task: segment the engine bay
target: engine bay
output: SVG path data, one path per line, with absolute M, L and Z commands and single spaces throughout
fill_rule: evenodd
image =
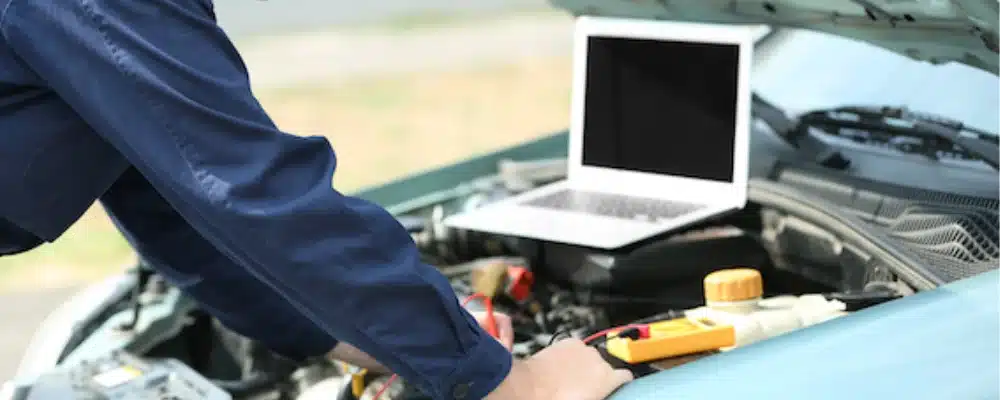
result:
M 828 231 L 779 209 L 753 203 L 743 211 L 612 252 L 448 229 L 440 224 L 446 213 L 480 204 L 512 193 L 501 183 L 478 190 L 456 203 L 438 204 L 399 218 L 421 249 L 425 260 L 450 279 L 456 294 L 469 310 L 507 314 L 512 319 L 515 339 L 512 351 L 516 358 L 528 357 L 561 339 L 578 338 L 597 348 L 610 364 L 631 370 L 641 377 L 826 321 L 919 291 L 870 257 L 841 255 L 830 261 L 827 247 L 838 246 Z M 115 370 L 132 371 L 132 378 L 149 375 L 140 372 L 188 368 L 172 376 L 199 376 L 221 391 L 204 398 L 390 400 L 426 398 L 404 380 L 359 369 L 343 362 L 320 359 L 301 365 L 282 359 L 253 341 L 229 331 L 151 271 L 140 269 L 137 290 L 128 296 L 76 344 L 80 348 L 112 347 L 114 352 L 90 351 L 90 356 L 75 354 L 63 358 L 63 369 L 43 377 L 33 386 L 62 382 L 71 374 L 75 382 L 90 382 Z M 164 379 L 148 381 L 143 390 L 132 390 L 125 398 L 143 398 L 146 392 L 166 396 L 191 384 Z M 110 398 L 110 388 L 78 383 L 69 398 Z M 35 399 L 29 387 L 20 399 Z M 865 253 L 853 247 L 853 255 Z M 163 363 L 175 359 L 178 365 Z

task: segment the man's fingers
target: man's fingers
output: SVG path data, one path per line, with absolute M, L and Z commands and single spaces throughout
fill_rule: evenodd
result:
M 508 349 L 512 349 L 514 338 L 514 332 L 512 324 L 512 320 L 508 315 L 502 314 L 497 314 L 495 317 L 498 329 L 499 339 L 502 344 Z
M 500 313 L 495 313 L 494 318 L 497 327 L 498 335 L 497 339 L 508 349 L 512 348 L 514 339 L 514 333 L 512 324 L 512 320 L 508 315 Z
M 615 369 L 606 383 L 608 385 L 605 389 L 605 393 L 612 393 L 625 384 L 631 382 L 634 378 L 632 372 L 626 369 Z
M 632 372 L 626 369 L 614 369 L 609 379 L 603 384 L 609 385 L 604 388 L 604 393 L 612 394 L 616 391 L 623 385 L 630 382 L 634 379 Z
M 615 382 L 617 382 L 619 386 L 630 382 L 634 380 L 634 374 L 630 370 L 626 369 L 615 369 L 614 374 Z
M 514 339 L 514 332 L 512 324 L 512 319 L 507 314 L 497 312 L 493 314 L 497 329 L 497 340 L 509 350 L 512 348 Z M 472 312 L 472 314 L 480 325 L 484 326 L 486 321 L 487 313 L 480 311 Z

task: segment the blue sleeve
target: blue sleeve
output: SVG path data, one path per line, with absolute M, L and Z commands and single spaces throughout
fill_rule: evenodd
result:
M 486 334 L 460 305 L 447 280 L 432 267 L 422 264 L 409 234 L 381 206 L 341 194 L 331 187 L 336 158 L 325 138 L 292 136 L 277 129 L 251 93 L 247 72 L 237 52 L 215 22 L 209 0 L 82 0 L 48 1 L 14 0 L 7 9 L 0 29 L 15 53 L 108 142 L 115 146 L 194 229 L 331 336 L 360 348 L 435 398 L 481 398 L 498 385 L 507 374 L 512 362 L 510 353 Z
M 157 192 L 137 170 L 129 168 L 101 198 L 102 205 L 126 238 L 147 263 L 175 286 L 194 299 L 208 312 L 230 329 L 245 336 L 254 338 L 272 350 L 288 358 L 299 361 L 325 354 L 335 347 L 336 340 L 293 307 L 276 292 L 255 277 L 246 269 L 221 253 L 192 228 Z

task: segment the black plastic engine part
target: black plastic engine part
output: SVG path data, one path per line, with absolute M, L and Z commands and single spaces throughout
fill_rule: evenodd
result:
M 245 337 L 229 329 L 216 320 L 206 316 L 208 320 L 208 329 L 200 331 L 198 337 L 206 339 L 191 349 L 193 353 L 189 364 L 207 377 L 211 378 L 211 382 L 229 393 L 236 399 L 247 398 L 265 393 L 284 390 L 284 385 L 289 382 L 292 375 L 301 365 L 297 362 L 285 358 L 270 350 L 260 343 Z
M 879 291 L 848 293 L 831 293 L 824 296 L 829 300 L 837 300 L 843 302 L 846 306 L 846 311 L 851 312 L 856 311 L 898 299 L 904 296 L 887 290 L 879 290 Z
M 702 276 L 722 268 L 765 266 L 769 264 L 768 254 L 754 237 L 731 229 L 726 229 L 685 234 L 652 243 L 625 253 L 601 253 L 573 246 L 557 244 L 543 244 L 545 273 L 548 278 L 558 282 L 567 283 L 579 289 L 608 293 L 625 293 L 632 295 L 663 293 L 664 287 L 674 283 L 694 280 L 700 283 Z
M 461 263 L 484 258 L 515 255 L 516 239 L 509 237 L 445 227 L 442 221 L 443 214 L 433 216 L 422 225 L 412 218 L 407 218 L 403 221 L 410 230 L 423 256 L 430 258 L 429 262 L 443 265 Z

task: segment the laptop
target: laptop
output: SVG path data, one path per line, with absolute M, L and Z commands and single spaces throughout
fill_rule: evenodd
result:
M 446 218 L 445 225 L 455 228 L 603 249 L 616 249 L 745 207 L 747 195 L 750 112 L 750 68 L 756 30 L 746 27 L 583 16 L 575 24 L 572 104 L 566 179 Z

